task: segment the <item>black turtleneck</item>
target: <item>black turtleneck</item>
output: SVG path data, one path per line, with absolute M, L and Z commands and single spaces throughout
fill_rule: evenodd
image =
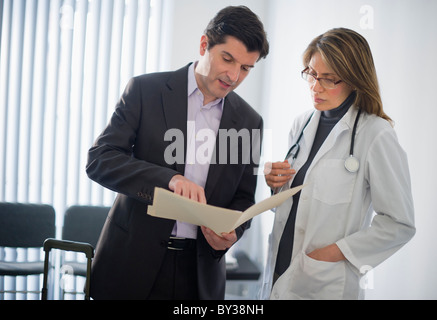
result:
M 309 166 L 326 138 L 328 136 L 332 129 L 338 122 L 347 112 L 354 101 L 356 95 L 353 91 L 340 106 L 334 109 L 326 111 L 322 111 L 320 119 L 314 141 L 310 154 L 307 161 L 308 165 Z
M 306 162 L 298 171 L 291 185 L 291 188 L 303 184 L 306 173 L 319 149 L 333 128 L 349 109 L 355 99 L 356 93 L 352 92 L 340 106 L 334 109 L 326 111 L 322 111 L 316 134 L 310 153 Z M 290 266 L 293 244 L 295 224 L 296 214 L 300 196 L 300 192 L 299 192 L 293 196 L 293 202 L 291 210 L 279 244 L 278 252 L 275 269 L 274 281 Z

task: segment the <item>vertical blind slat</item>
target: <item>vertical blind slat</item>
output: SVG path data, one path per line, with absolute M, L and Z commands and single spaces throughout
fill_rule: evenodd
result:
M 96 98 L 95 121 L 95 132 L 101 132 L 106 124 L 108 96 L 107 97 L 109 72 L 108 67 L 110 59 L 112 17 L 113 7 L 113 1 L 106 1 L 108 0 L 102 2 L 100 22 L 99 43 L 98 49 L 99 47 L 96 75 L 96 79 L 99 79 L 96 85 Z M 103 194 L 104 190 L 101 188 L 97 188 L 94 200 L 101 204 L 103 201 Z
M 34 63 L 33 86 L 32 117 L 32 123 L 31 138 L 30 142 L 31 146 L 29 155 L 30 161 L 30 177 L 31 187 L 29 197 L 29 202 L 42 203 L 42 178 L 43 164 L 44 118 L 46 102 L 46 93 L 45 86 L 47 78 L 46 76 L 47 62 L 48 23 L 49 11 L 49 0 L 38 0 L 37 17 L 35 32 L 35 47 L 33 65 Z
M 87 32 L 84 73 L 85 77 L 84 95 L 83 106 L 83 111 L 85 123 L 85 133 L 88 139 L 87 144 L 91 143 L 95 137 L 95 106 L 96 98 L 95 94 L 96 88 L 96 71 L 97 67 L 98 45 L 100 1 L 94 1 L 89 4 L 89 9 L 87 27 Z M 95 195 L 95 191 L 99 187 L 89 181 L 86 184 L 87 188 L 86 193 L 88 203 L 92 203 Z
M 124 22 L 122 49 L 121 66 L 121 83 L 126 84 L 129 78 L 133 75 L 134 58 L 136 30 L 136 25 L 138 8 L 137 1 L 133 0 L 127 0 L 126 4 Z
M 57 115 L 56 119 L 57 123 L 57 127 L 55 143 L 55 149 L 57 153 L 55 157 L 55 176 L 54 195 L 53 204 L 63 213 L 67 205 L 67 193 L 69 190 L 68 171 L 69 165 L 69 144 L 70 138 L 69 134 L 70 122 L 70 99 L 71 93 L 72 61 L 73 26 L 74 0 L 66 0 L 61 3 L 59 11 L 61 15 L 61 20 L 59 20 L 60 38 L 60 46 L 59 65 L 57 69 L 58 75 L 58 82 L 57 87 L 58 93 L 56 103 Z M 58 215 L 57 224 L 62 226 L 62 215 Z
M 7 124 L 8 130 L 6 146 L 7 150 L 6 155 L 6 166 L 7 164 L 6 177 L 7 191 L 6 196 L 14 201 L 18 201 L 18 165 L 19 147 L 20 125 L 21 97 L 20 93 L 22 88 L 21 81 L 22 69 L 23 47 L 24 19 L 24 13 L 25 3 L 23 0 L 13 1 L 12 20 L 11 45 L 10 66 L 9 77 L 8 81 L 10 86 L 8 98 L 6 103 L 8 110 L 8 119 Z
M 150 6 L 150 0 L 145 1 L 140 1 L 138 4 L 138 9 L 137 30 L 135 44 L 136 44 L 135 49 L 135 57 L 134 74 L 137 75 L 142 74 L 146 72 L 147 48 L 147 42 L 149 30 Z
M 83 73 L 85 54 L 85 40 L 88 5 L 88 1 L 79 1 L 76 5 L 74 24 L 74 29 L 72 73 L 71 117 L 70 136 L 76 136 L 69 145 L 70 149 L 69 153 L 72 160 L 71 166 L 73 170 L 69 170 L 69 182 L 71 191 L 69 194 L 68 205 L 82 202 L 79 196 L 80 192 L 80 179 L 81 175 L 77 173 L 82 171 L 84 167 L 84 163 L 82 160 L 83 153 L 82 149 L 87 148 L 82 143 L 83 129 L 81 104 L 83 94 L 84 78 Z
M 21 102 L 20 123 L 20 133 L 18 145 L 19 149 L 19 154 L 30 154 L 30 139 L 32 124 L 31 120 L 33 111 L 31 107 L 33 92 L 33 88 L 32 81 L 34 69 L 33 53 L 35 49 L 35 34 L 36 12 L 36 1 L 26 1 L 25 12 L 23 40 L 23 55 L 21 80 L 22 86 L 20 102 Z M 18 166 L 21 170 L 18 170 L 18 201 L 23 202 L 29 202 L 29 194 L 30 182 L 29 178 L 30 168 L 30 158 L 18 156 Z
M 58 82 L 58 73 L 60 50 L 60 43 L 59 13 L 61 5 L 60 0 L 50 0 L 49 17 L 48 40 L 47 54 L 48 58 L 47 71 L 47 80 L 45 88 L 46 92 L 44 128 L 44 138 L 43 162 L 42 172 L 43 170 L 42 181 L 42 202 L 47 203 L 53 203 L 54 199 L 55 177 L 55 166 L 56 156 L 59 151 L 55 149 L 56 144 L 57 126 L 57 98 L 58 90 L 57 86 Z
M 6 178 L 7 162 L 6 160 L 7 156 L 7 139 L 6 139 L 8 132 L 7 122 L 8 112 L 7 104 L 9 93 L 8 80 L 9 74 L 10 46 L 12 19 L 12 0 L 6 0 L 3 4 L 2 14 L 3 13 L 1 33 L 0 64 L 0 140 L 0 149 L 1 153 L 0 158 L 0 181 L 2 182 L 0 186 L 0 200 L 5 201 L 6 197 L 7 182 Z
M 109 120 L 113 112 L 115 104 L 118 101 L 121 90 L 121 86 L 125 86 L 120 82 L 122 44 L 125 10 L 125 0 L 115 0 L 113 5 L 112 24 L 112 28 L 110 36 L 111 37 L 110 54 L 108 64 L 109 62 L 108 86 L 106 106 L 105 105 L 106 110 L 105 114 L 102 114 L 101 124 L 103 128 Z M 103 203 L 112 204 L 114 197 L 114 193 L 107 189 L 103 189 Z

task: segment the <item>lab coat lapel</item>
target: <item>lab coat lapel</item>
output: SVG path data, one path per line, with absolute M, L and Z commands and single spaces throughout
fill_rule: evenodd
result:
M 312 116 L 312 118 L 305 129 L 302 138 L 300 142 L 300 156 L 297 158 L 300 160 L 295 163 L 294 169 L 298 171 L 305 163 L 307 160 L 313 144 L 317 130 L 319 121 L 322 112 L 316 110 Z M 299 131 L 294 133 L 295 139 L 300 135 L 302 129 L 300 127 Z M 304 119 L 302 126 L 303 127 L 307 119 Z M 291 142 L 295 144 L 295 141 Z
M 188 76 L 188 66 L 187 66 L 176 71 L 174 73 L 167 83 L 167 87 L 163 90 L 162 97 L 163 110 L 168 130 L 173 129 L 181 130 L 184 141 L 184 160 L 182 163 L 176 162 L 176 170 L 182 174 L 184 174 L 186 156 L 187 140 L 187 116 L 188 100 L 187 96 Z
M 315 156 L 308 170 L 307 175 L 312 169 L 325 154 L 334 147 L 335 144 L 340 135 L 346 131 L 351 132 L 353 126 L 353 122 L 357 111 L 352 105 L 348 111 L 343 118 L 339 120 L 339 121 L 334 127 L 324 142 Z M 316 129 L 317 131 L 317 126 Z M 314 136 L 313 139 L 314 141 Z

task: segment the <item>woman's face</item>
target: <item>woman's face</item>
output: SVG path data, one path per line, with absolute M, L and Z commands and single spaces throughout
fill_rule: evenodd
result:
M 346 99 L 352 91 L 350 86 L 343 82 L 338 83 L 334 89 L 326 89 L 321 86 L 319 81 L 315 81 L 314 83 L 309 85 L 313 103 L 315 108 L 320 111 L 327 111 L 339 107 Z M 311 59 L 308 66 L 308 72 L 316 77 L 330 79 L 336 81 L 341 80 L 324 62 L 320 53 L 316 52 Z

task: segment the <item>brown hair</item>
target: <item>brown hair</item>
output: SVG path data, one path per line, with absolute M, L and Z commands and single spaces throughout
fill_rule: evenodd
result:
M 205 31 L 205 34 L 208 38 L 208 50 L 218 44 L 226 43 L 226 36 L 232 36 L 244 43 L 249 53 L 250 52 L 259 52 L 260 54 L 258 61 L 268 55 L 269 51 L 269 45 L 264 27 L 258 16 L 245 6 L 229 6 L 219 11 L 215 17 L 210 21 Z
M 388 121 L 393 124 L 391 119 L 383 110 L 378 81 L 371 51 L 367 41 L 363 36 L 352 30 L 344 28 L 336 28 L 328 31 L 314 39 L 308 46 L 303 55 L 303 63 L 306 69 L 312 57 L 316 52 L 320 53 L 324 61 L 340 78 L 344 82 L 356 90 L 355 105 L 370 114 L 374 114 Z

